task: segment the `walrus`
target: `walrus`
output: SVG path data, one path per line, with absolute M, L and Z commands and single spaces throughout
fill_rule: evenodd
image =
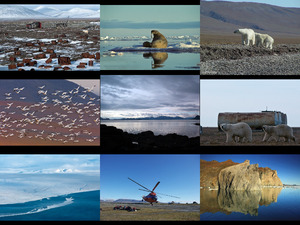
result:
M 151 37 L 153 34 L 153 39 L 151 43 L 149 42 L 145 42 L 143 43 L 143 47 L 158 48 L 167 48 L 168 43 L 166 38 L 158 31 L 156 30 L 152 30 L 151 33 Z

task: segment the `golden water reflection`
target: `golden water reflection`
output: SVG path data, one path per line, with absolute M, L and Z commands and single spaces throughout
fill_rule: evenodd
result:
M 150 52 L 148 53 L 144 53 L 143 56 L 144 58 L 148 58 L 152 57 L 152 58 L 154 62 L 152 64 L 152 69 L 158 68 L 161 67 L 165 66 L 162 64 L 167 60 L 168 56 L 168 53 L 166 52 Z
M 283 188 L 263 188 L 262 190 L 256 191 L 234 191 L 216 190 L 200 189 L 200 214 L 208 212 L 212 213 L 221 212 L 225 214 L 229 214 L 233 212 L 238 212 L 242 213 L 246 215 L 249 214 L 253 216 L 258 216 L 258 208 L 263 205 L 267 206 L 274 202 L 277 202 L 277 198 Z

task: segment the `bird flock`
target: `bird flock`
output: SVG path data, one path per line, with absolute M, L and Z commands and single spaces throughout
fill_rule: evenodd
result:
M 50 92 L 45 85 L 38 86 L 36 91 L 30 90 L 33 95 L 37 95 L 40 101 L 36 102 L 26 102 L 27 96 L 22 95 L 26 87 L 16 87 L 10 92 L 3 93 L 5 100 L 0 103 L 0 145 L 1 143 L 1 138 L 11 138 L 30 139 L 32 143 L 36 143 L 32 140 L 36 139 L 40 142 L 47 141 L 47 143 L 72 144 L 84 144 L 91 143 L 95 144 L 100 143 L 100 97 L 92 97 L 91 93 L 95 86 L 84 88 L 80 86 L 69 91 L 61 90 L 57 90 Z

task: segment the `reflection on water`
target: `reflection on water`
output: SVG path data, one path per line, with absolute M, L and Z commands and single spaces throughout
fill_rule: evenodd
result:
M 165 66 L 162 64 L 167 60 L 168 56 L 168 53 L 166 52 L 148 52 L 150 53 L 145 53 L 144 52 L 143 57 L 147 59 L 151 57 L 152 57 L 152 58 L 154 62 L 153 64 L 152 62 L 152 69 L 158 68 L 161 67 Z
M 144 131 L 152 131 L 156 135 L 164 135 L 174 133 L 181 135 L 185 135 L 189 137 L 194 137 L 199 136 L 199 126 L 195 125 L 195 123 L 199 123 L 199 120 L 104 120 L 100 122 L 109 126 L 113 126 L 123 130 L 129 133 L 140 133 Z
M 123 48 L 131 47 L 138 44 L 143 44 L 139 43 L 135 40 L 136 41 L 102 41 L 100 49 L 101 55 L 101 70 L 150 70 L 154 69 L 163 70 L 200 70 L 200 52 L 180 52 L 182 53 L 174 52 L 151 52 L 148 57 L 153 58 L 153 64 L 151 63 L 142 56 L 144 52 L 140 51 L 136 51 L 128 52 L 124 51 L 121 55 L 116 54 L 112 55 L 104 55 L 103 52 L 110 51 L 116 47 Z M 171 44 L 181 43 L 184 40 L 174 40 Z M 159 54 L 161 53 L 168 53 L 166 54 Z
M 262 196 L 261 191 L 228 191 L 222 190 L 220 191 L 219 191 L 217 199 L 218 199 L 218 205 L 224 210 L 230 212 L 239 212 L 244 214 L 248 214 L 257 216 L 258 214 L 258 209 L 260 200 Z
M 277 202 L 277 199 L 282 189 L 283 188 L 263 188 L 262 190 L 256 191 L 235 191 L 215 190 L 201 189 L 200 194 L 200 201 L 201 199 L 200 208 L 200 214 L 209 213 L 215 213 L 220 212 L 228 215 L 234 212 L 241 213 L 245 215 L 258 216 L 258 210 L 260 206 L 267 206 L 274 202 Z

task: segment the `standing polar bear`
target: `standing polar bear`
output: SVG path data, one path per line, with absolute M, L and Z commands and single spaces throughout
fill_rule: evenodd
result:
M 267 34 L 265 34 L 255 33 L 255 38 L 257 47 L 258 46 L 265 46 L 267 48 L 272 49 L 273 43 L 274 43 L 274 39 L 270 36 Z
M 221 130 L 223 130 L 226 134 L 226 143 L 227 143 L 232 140 L 232 141 L 236 142 L 240 141 L 243 142 L 243 139 L 247 139 L 247 141 L 252 142 L 252 131 L 250 127 L 247 123 L 243 122 L 238 122 L 240 123 L 232 124 L 226 124 L 224 123 L 220 125 Z M 238 137 L 238 140 L 236 141 L 235 137 Z
M 242 45 L 243 45 L 247 44 L 245 45 L 249 46 L 251 40 L 253 46 L 254 44 L 255 46 L 255 32 L 251 29 L 243 28 L 245 29 L 239 29 L 234 31 L 234 33 L 237 33 L 242 35 Z
M 297 141 L 293 135 L 293 131 L 292 128 L 285 124 L 279 124 L 281 125 L 273 126 L 263 125 L 262 128 L 265 133 L 263 140 L 263 142 L 267 141 L 272 137 L 273 137 L 277 140 L 275 141 L 278 142 L 280 138 L 280 137 L 284 137 L 286 143 L 287 142 L 291 140 L 292 140 L 295 142 Z

